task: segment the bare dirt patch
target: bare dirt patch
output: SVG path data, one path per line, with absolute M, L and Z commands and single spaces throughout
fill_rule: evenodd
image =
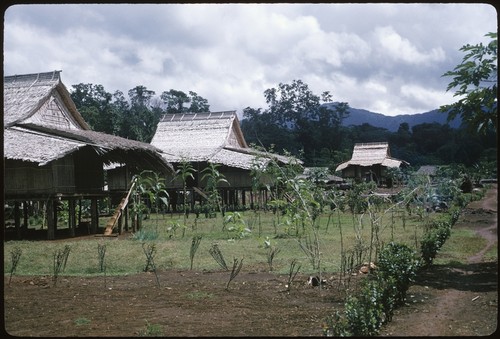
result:
M 9 284 L 9 278 L 4 277 L 4 330 L 8 335 L 54 337 L 79 336 L 139 336 L 147 329 L 147 324 L 160 326 L 165 336 L 321 336 L 324 318 L 343 305 L 345 295 L 343 289 L 338 287 L 338 277 L 333 277 L 322 290 L 307 285 L 307 276 L 297 276 L 289 293 L 286 288 L 287 277 L 268 272 L 263 267 L 245 267 L 226 289 L 230 273 L 223 271 L 162 271 L 158 273 L 159 288 L 154 273 L 115 277 L 60 277 L 55 287 L 51 277 L 32 277 L 14 276 Z M 382 328 L 381 336 L 466 336 L 489 335 L 497 330 L 498 262 L 483 262 L 484 249 L 463 265 L 447 266 L 435 265 L 422 272 L 408 293 L 408 305 L 395 311 L 392 322 Z M 487 239 L 489 247 L 497 241 L 497 191 L 495 186 L 482 201 L 471 204 L 454 227 L 471 227 Z M 350 286 L 354 286 L 358 276 L 353 278 Z

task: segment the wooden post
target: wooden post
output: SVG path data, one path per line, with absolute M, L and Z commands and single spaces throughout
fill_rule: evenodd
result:
M 54 200 L 53 202 L 54 222 L 54 238 L 55 236 L 57 231 L 58 221 L 58 200 Z
M 97 198 L 92 198 L 91 201 L 91 233 L 93 234 L 97 234 L 98 227 L 99 223 L 98 206 L 97 202 Z
M 53 240 L 55 239 L 55 235 L 54 214 L 54 202 L 52 201 L 48 201 L 46 205 L 46 209 L 47 227 L 47 239 L 49 240 Z
M 76 213 L 75 209 L 76 205 L 75 199 L 69 199 L 68 202 L 68 224 L 70 237 L 75 237 L 76 221 Z
M 23 201 L 23 214 L 24 218 L 23 227 L 23 233 L 26 233 L 28 230 L 28 225 L 29 221 L 28 214 L 28 203 L 27 201 Z
M 82 199 L 79 199 L 79 204 L 78 219 L 78 225 L 82 224 L 81 223 L 82 213 Z
M 20 239 L 21 239 L 21 234 L 20 215 L 20 209 L 19 202 L 16 201 L 14 204 L 14 213 L 15 229 L 17 234 L 17 238 Z

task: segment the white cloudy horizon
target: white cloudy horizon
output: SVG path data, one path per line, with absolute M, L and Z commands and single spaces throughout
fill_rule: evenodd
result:
M 463 54 L 459 49 L 466 44 L 488 43 L 485 33 L 497 31 L 497 15 L 494 7 L 487 4 L 387 4 L 101 4 L 17 5 L 8 7 L 4 13 L 4 75 L 23 74 L 62 70 L 62 81 L 71 91 L 71 86 L 82 83 L 100 85 L 108 92 L 122 91 L 126 95 L 129 90 L 141 84 L 158 95 L 171 89 L 195 92 L 209 102 L 211 111 L 236 110 L 240 116 L 244 107 L 267 108 L 263 94 L 266 89 L 301 79 L 317 95 L 329 90 L 334 101 L 346 102 L 352 107 L 392 116 L 426 112 L 457 100 L 446 88 L 451 79 L 441 76 L 462 62 Z

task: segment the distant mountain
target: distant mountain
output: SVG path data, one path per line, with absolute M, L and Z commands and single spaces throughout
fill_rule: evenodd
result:
M 410 128 L 416 125 L 424 123 L 432 123 L 447 124 L 447 114 L 442 112 L 438 109 L 423 113 L 411 114 L 405 115 L 387 116 L 383 114 L 371 112 L 367 110 L 354 108 L 349 108 L 349 116 L 343 120 L 343 126 L 349 126 L 353 125 L 355 126 L 367 123 L 373 126 L 385 128 L 391 132 L 396 132 L 401 123 L 407 122 Z M 451 122 L 449 124 L 451 128 L 458 128 L 462 121 L 458 118 L 456 118 Z M 333 106 L 337 103 L 328 103 L 324 106 Z

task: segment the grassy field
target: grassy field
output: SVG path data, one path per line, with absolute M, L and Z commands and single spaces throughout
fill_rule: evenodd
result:
M 179 269 L 189 269 L 191 265 L 190 254 L 193 236 L 201 236 L 201 241 L 193 259 L 193 270 L 216 270 L 221 268 L 209 252 L 213 244 L 217 244 L 228 266 L 232 267 L 233 258 L 244 259 L 243 269 L 269 269 L 268 256 L 270 246 L 279 250 L 272 261 L 273 271 L 277 273 L 288 273 L 291 261 L 295 258 L 301 266 L 301 273 L 317 272 L 308 256 L 300 244 L 306 245 L 306 239 L 314 241 L 315 237 L 312 231 L 304 233 L 301 225 L 287 225 L 283 217 L 270 212 L 260 212 L 246 211 L 234 215 L 235 221 L 224 224 L 224 220 L 220 214 L 215 218 L 206 218 L 203 214 L 197 219 L 193 213 L 185 221 L 182 215 L 151 215 L 149 219 L 145 220 L 141 231 L 135 234 L 126 233 L 125 237 L 98 237 L 82 240 L 71 238 L 55 241 L 8 241 L 4 243 L 4 265 L 6 275 L 12 266 L 11 253 L 18 247 L 22 252 L 15 274 L 20 275 L 53 275 L 54 255 L 69 245 L 70 252 L 63 274 L 79 276 L 97 275 L 102 274 L 99 269 L 98 245 L 105 245 L 105 255 L 106 275 L 122 275 L 138 273 L 144 270 L 147 260 L 142 243 L 155 245 L 156 252 L 154 258 L 155 265 L 158 270 Z M 410 216 L 404 209 L 379 212 L 371 215 L 365 214 L 337 213 L 321 215 L 317 221 L 316 231 L 321 262 L 320 267 L 322 272 L 338 272 L 341 268 L 341 254 L 357 258 L 353 261 L 369 261 L 370 243 L 384 244 L 393 241 L 406 244 L 419 252 L 419 242 L 429 218 L 445 217 L 445 214 L 435 214 L 422 219 L 415 215 Z M 376 257 L 374 246 L 372 246 L 371 260 Z M 296 233 L 311 235 L 299 237 Z M 101 217 L 102 226 L 107 221 Z

